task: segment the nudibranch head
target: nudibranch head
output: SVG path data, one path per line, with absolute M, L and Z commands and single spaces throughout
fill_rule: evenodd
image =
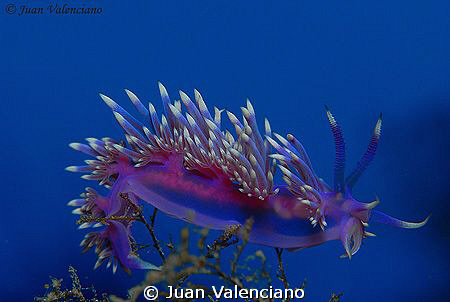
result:
M 274 133 L 281 145 L 267 135 L 267 140 L 278 152 L 269 156 L 277 160 L 284 179 L 290 192 L 294 195 L 303 206 L 309 209 L 309 219 L 314 227 L 318 225 L 325 232 L 329 232 L 328 236 L 323 236 L 323 239 L 318 239 L 314 234 L 308 239 L 304 239 L 301 248 L 315 245 L 322 240 L 327 240 L 338 239 L 342 241 L 346 254 L 350 258 L 359 250 L 363 238 L 376 235 L 366 231 L 369 220 L 384 223 L 403 228 L 417 228 L 422 226 L 427 222 L 428 218 L 421 222 L 415 223 L 402 221 L 372 209 L 380 203 L 378 197 L 370 203 L 358 202 L 352 195 L 352 189 L 360 177 L 373 159 L 381 136 L 382 114 L 378 119 L 370 142 L 365 153 L 357 164 L 356 168 L 345 178 L 345 143 L 341 129 L 335 118 L 329 109 L 325 107 L 328 120 L 330 124 L 335 144 L 336 154 L 334 169 L 334 186 L 330 187 L 322 179 L 318 178 L 302 145 L 293 135 L 288 134 L 286 139 Z M 334 225 L 331 231 L 327 231 L 327 219 L 334 220 Z M 286 209 L 282 208 L 278 213 L 287 217 Z M 300 213 L 304 213 L 306 209 L 302 208 Z M 298 215 L 303 218 L 303 214 Z
M 344 194 L 340 192 L 332 192 L 324 194 L 323 199 L 323 207 L 327 217 L 332 217 L 338 224 L 339 231 L 338 235 L 344 247 L 347 256 L 350 258 L 359 250 L 363 238 L 375 235 L 365 230 L 367 229 L 371 211 L 379 202 L 378 197 L 375 201 L 368 203 L 363 203 L 356 200 L 348 192 Z
M 345 144 L 341 129 L 328 107 L 325 107 L 328 120 L 330 124 L 335 143 L 336 155 L 336 159 L 334 169 L 334 189 L 329 193 L 325 193 L 324 203 L 323 207 L 330 211 L 329 215 L 336 216 L 335 218 L 340 221 L 341 230 L 340 235 L 346 254 L 349 258 L 359 250 L 363 238 L 367 237 L 376 236 L 366 230 L 369 220 L 387 224 L 403 228 L 419 228 L 426 224 L 429 218 L 428 216 L 424 221 L 416 223 L 403 221 L 397 219 L 373 209 L 381 202 L 377 196 L 374 201 L 367 203 L 360 202 L 353 198 L 352 193 L 352 189 L 360 177 L 373 159 L 381 136 L 382 115 L 380 115 L 375 126 L 371 140 L 366 151 L 357 164 L 356 168 L 345 178 Z

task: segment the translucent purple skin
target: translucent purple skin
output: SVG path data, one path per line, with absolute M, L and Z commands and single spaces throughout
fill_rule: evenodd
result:
M 146 109 L 132 92 L 125 90 L 136 108 L 150 120 L 152 132 L 111 99 L 101 94 L 106 104 L 112 109 L 117 120 L 126 133 L 127 144 L 117 142 L 109 138 L 98 139 L 88 138 L 88 144 L 73 143 L 69 146 L 97 159 L 86 161 L 87 166 L 69 166 L 67 171 L 87 173 L 83 178 L 98 181 L 110 190 L 107 196 L 102 196 L 89 187 L 81 195 L 82 199 L 71 200 L 68 205 L 77 207 L 72 213 L 88 216 L 92 220 L 129 215 L 129 201 L 137 206 L 143 201 L 176 218 L 210 229 L 223 230 L 232 225 L 243 225 L 251 216 L 254 221 L 250 234 L 249 241 L 257 244 L 293 250 L 314 246 L 332 240 L 342 240 L 346 255 L 350 258 L 359 250 L 363 238 L 374 235 L 366 231 L 369 220 L 404 228 L 417 228 L 426 224 L 428 218 L 418 223 L 405 222 L 372 209 L 379 203 L 378 199 L 370 203 L 363 203 L 354 199 L 351 194 L 352 188 L 373 159 L 381 134 L 381 115 L 376 124 L 372 138 L 366 151 L 353 171 L 345 178 L 345 144 L 341 130 L 334 117 L 326 107 L 326 111 L 335 142 L 336 158 L 334 169 L 334 188 L 330 187 L 316 175 L 304 148 L 294 136 L 289 133 L 285 138 L 273 132 L 279 143 L 273 139 L 269 121 L 265 121 L 265 140 L 259 132 L 253 107 L 248 100 L 247 107 L 242 107 L 243 121 L 239 121 L 232 113 L 226 112 L 236 130 L 237 138 L 220 129 L 220 110 L 215 108 L 214 118 L 209 112 L 200 94 L 195 90 L 195 103 L 184 93 L 180 91 L 180 97 L 188 112 L 182 113 L 181 102 L 171 102 L 163 85 L 159 86 L 165 112 L 160 122 L 152 104 Z M 99 257 L 95 269 L 109 258 L 108 266 L 112 264 L 114 273 L 119 263 L 127 272 L 131 269 L 159 269 L 155 265 L 142 261 L 134 251 L 134 240 L 131 234 L 132 218 L 119 221 L 108 221 L 104 224 L 84 223 L 79 228 L 102 227 L 101 231 L 88 233 L 80 245 L 86 250 L 94 246 Z M 278 166 L 282 173 L 286 186 L 274 186 L 274 175 Z M 127 194 L 129 200 L 124 200 L 121 194 Z
M 121 187 L 121 191 L 135 194 L 138 198 L 154 206 L 167 214 L 194 224 L 211 229 L 222 230 L 231 225 L 243 225 L 248 218 L 253 217 L 254 222 L 250 236 L 250 242 L 271 246 L 286 248 L 295 248 L 313 246 L 329 240 L 338 239 L 338 227 L 330 227 L 324 232 L 318 228 L 312 228 L 311 224 L 307 219 L 309 215 L 309 209 L 305 206 L 298 203 L 296 198 L 281 186 L 278 194 L 269 196 L 265 201 L 240 193 L 237 189 L 216 179 L 208 178 L 186 170 L 182 167 L 149 165 L 129 172 L 126 176 L 122 175 L 121 180 L 117 185 Z M 330 221 L 330 225 L 336 225 L 340 221 L 338 213 L 336 223 Z M 118 206 L 113 204 L 114 208 Z

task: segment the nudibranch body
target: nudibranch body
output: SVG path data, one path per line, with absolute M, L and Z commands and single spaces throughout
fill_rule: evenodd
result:
M 381 133 L 381 115 L 378 120 L 369 146 L 354 170 L 348 177 L 344 178 L 345 162 L 345 145 L 341 130 L 331 112 L 326 108 L 336 148 L 336 160 L 334 170 L 334 187 L 329 186 L 317 176 L 302 144 L 291 133 L 284 137 L 271 131 L 270 123 L 265 119 L 265 137 L 258 130 L 254 109 L 249 100 L 242 110 L 243 117 L 241 122 L 232 112 L 226 112 L 235 129 L 236 135 L 221 129 L 221 110 L 215 108 L 213 117 L 199 92 L 195 90 L 195 102 L 186 94 L 180 91 L 181 101 L 171 101 L 163 84 L 158 84 L 165 113 L 160 120 L 151 102 L 147 109 L 133 92 L 126 90 L 128 96 L 139 112 L 147 118 L 147 126 L 136 119 L 110 98 L 101 94 L 103 101 L 112 109 L 116 119 L 125 132 L 126 143 L 107 138 L 100 139 L 88 138 L 87 144 L 71 143 L 72 148 L 94 157 L 83 166 L 70 166 L 66 170 L 86 173 L 83 178 L 97 181 L 110 190 L 107 196 L 102 196 L 90 187 L 79 198 L 71 201 L 68 205 L 78 207 L 72 212 L 94 218 L 130 215 L 128 201 L 138 205 L 142 200 L 170 215 L 197 225 L 213 229 L 222 230 L 232 225 L 243 225 L 248 218 L 252 217 L 254 221 L 249 240 L 254 243 L 293 250 L 318 245 L 329 240 L 341 240 L 349 258 L 359 250 L 363 237 L 374 235 L 366 231 L 369 220 L 406 228 L 417 228 L 423 226 L 428 218 L 418 223 L 403 222 L 373 209 L 379 200 L 369 203 L 358 202 L 351 195 L 352 188 L 374 157 Z M 148 269 L 159 268 L 140 259 L 134 251 L 134 240 L 131 235 L 131 220 L 107 220 L 107 224 L 85 222 L 79 228 L 102 227 L 99 231 L 88 233 L 80 245 L 86 250 L 95 245 L 98 256 L 97 267 L 108 259 L 108 266 L 112 264 L 114 272 L 119 264 L 126 270 L 137 268 Z M 274 177 L 277 170 L 281 171 L 285 185 L 277 187 L 274 183 Z M 123 199 L 123 194 L 128 195 L 128 200 Z

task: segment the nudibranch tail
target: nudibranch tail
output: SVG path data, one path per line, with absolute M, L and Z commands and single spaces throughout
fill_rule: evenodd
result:
M 87 187 L 85 192 L 80 195 L 81 198 L 72 200 L 67 205 L 76 207 L 72 212 L 83 217 L 87 217 L 91 218 L 89 222 L 80 223 L 79 229 L 92 228 L 101 228 L 101 231 L 92 232 L 88 233 L 82 241 L 80 245 L 84 252 L 95 246 L 95 252 L 99 257 L 93 269 L 97 268 L 108 259 L 107 267 L 111 266 L 115 274 L 119 263 L 127 272 L 131 269 L 147 269 L 158 270 L 158 267 L 144 261 L 132 252 L 132 246 L 134 242 L 130 232 L 131 225 L 133 220 L 129 220 L 101 222 L 95 222 L 106 217 L 108 207 L 109 197 L 104 197 L 98 194 L 94 189 Z M 120 213 L 125 213 L 126 209 L 121 209 Z

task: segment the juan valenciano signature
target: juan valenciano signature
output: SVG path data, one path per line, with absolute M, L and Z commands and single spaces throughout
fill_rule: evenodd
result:
M 296 298 L 299 299 L 303 298 L 305 294 L 303 289 L 299 288 L 293 289 L 278 289 L 271 286 L 269 288 L 255 289 L 238 288 L 236 284 L 233 288 L 227 288 L 223 286 L 218 287 L 214 286 L 211 287 L 213 293 L 216 299 L 222 298 L 229 299 L 256 299 L 260 298 L 265 299 L 284 299 L 288 298 L 292 299 Z M 197 288 L 198 289 L 182 288 L 175 288 L 172 286 L 168 286 L 170 295 L 165 298 L 173 299 L 171 298 L 182 299 L 201 299 L 206 297 L 205 289 Z
M 46 7 L 36 7 L 25 5 L 21 5 L 19 8 L 18 16 L 27 15 L 39 15 L 50 14 L 67 15 L 90 14 L 100 14 L 103 12 L 103 8 L 99 7 L 78 7 L 70 6 L 67 4 L 60 5 L 56 4 L 51 4 Z

